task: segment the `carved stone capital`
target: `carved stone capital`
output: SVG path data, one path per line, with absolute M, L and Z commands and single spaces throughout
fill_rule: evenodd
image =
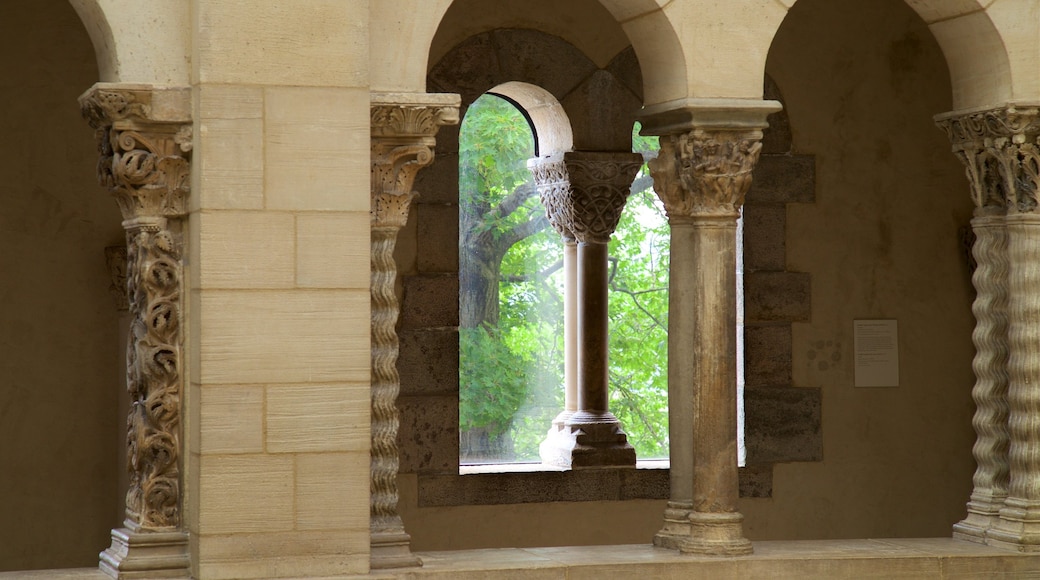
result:
M 660 154 L 649 165 L 654 181 L 655 190 L 662 201 L 670 218 L 705 216 L 737 216 L 752 181 L 752 172 L 761 151 L 761 132 L 757 130 L 713 130 L 696 129 L 686 132 L 662 136 Z
M 977 215 L 998 215 L 1006 211 L 1016 213 L 1037 213 L 1037 193 L 1040 188 L 1040 105 L 1010 104 L 999 108 L 949 113 L 935 117 L 937 125 L 946 132 L 952 143 L 953 151 L 964 165 Z
M 529 166 L 534 175 L 549 222 L 565 239 L 574 239 L 582 243 L 607 243 L 616 228 L 628 196 L 632 182 L 642 163 L 642 155 L 626 152 L 569 152 L 532 161 Z
M 374 93 L 371 108 L 371 130 L 372 198 L 371 221 L 373 228 L 401 228 L 407 220 L 410 203 L 416 194 L 412 190 L 415 177 L 420 169 L 432 163 L 434 157 L 435 135 L 441 126 L 457 124 L 459 120 L 459 97 L 455 95 L 418 95 Z
M 93 128 L 98 141 L 99 159 L 97 170 L 99 183 L 113 194 L 125 220 L 129 221 L 140 218 L 185 216 L 190 188 L 190 154 L 192 147 L 192 137 L 190 88 L 161 89 L 145 85 L 129 85 L 98 83 L 79 98 L 82 114 Z

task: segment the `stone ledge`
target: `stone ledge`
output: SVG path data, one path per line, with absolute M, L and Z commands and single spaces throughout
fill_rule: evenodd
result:
M 493 473 L 451 474 L 418 474 L 418 507 L 432 507 L 590 501 L 620 501 L 640 499 L 664 500 L 669 498 L 669 470 L 665 468 L 607 468 L 569 471 L 538 471 Z M 755 465 L 739 469 L 740 497 L 770 497 L 772 490 L 772 465 Z
M 683 555 L 673 551 L 644 545 L 493 549 L 418 553 L 424 563 L 424 567 L 359 575 L 330 577 L 325 580 L 341 580 L 367 578 L 421 580 L 485 580 L 489 579 L 532 580 L 669 579 L 768 578 L 772 579 L 829 580 L 836 578 L 861 578 L 963 580 L 982 578 L 1007 580 L 1040 577 L 1040 555 L 1012 552 L 950 538 L 922 538 L 918 539 L 870 539 L 803 541 L 755 541 L 753 555 L 727 558 Z M 103 580 L 108 578 L 96 569 L 85 569 L 0 572 L 0 580 Z

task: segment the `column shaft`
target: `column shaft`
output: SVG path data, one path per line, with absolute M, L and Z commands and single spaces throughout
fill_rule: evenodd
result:
M 1008 402 L 1009 408 L 1008 429 L 1010 437 L 1009 457 L 1010 479 L 1008 493 L 996 527 L 988 532 L 988 543 L 1012 548 L 1019 551 L 1040 551 L 1040 267 L 1040 214 L 1018 214 L 1007 217 L 1009 268 L 1009 327 L 1010 345 Z
M 183 262 L 182 218 L 186 214 L 190 180 L 191 127 L 189 89 L 98 83 L 80 97 L 81 111 L 95 129 L 99 144 L 98 179 L 112 193 L 122 213 L 127 242 L 126 284 L 130 322 L 127 344 L 127 388 L 130 396 L 126 443 L 129 479 L 124 527 L 112 530 L 112 545 L 99 555 L 99 569 L 114 578 L 186 578 L 189 574 L 188 538 L 182 522 L 182 445 L 181 422 L 183 382 L 182 364 Z
M 967 518 L 954 525 L 954 537 L 983 543 L 987 531 L 996 524 L 1007 494 L 1009 472 L 1008 459 L 1009 436 L 1007 431 L 1008 411 L 1007 399 L 1008 327 L 1007 309 L 1008 297 L 1008 277 L 1007 232 L 1002 210 L 1000 215 L 981 215 L 971 220 L 976 239 L 971 250 L 977 266 L 972 278 L 977 293 L 972 308 L 977 323 L 972 336 L 976 351 L 972 366 L 977 379 L 972 394 L 977 407 L 972 423 L 978 437 L 972 451 L 978 465 L 973 478 L 974 488 L 967 506 Z
M 397 479 L 399 464 L 397 441 L 399 418 L 396 402 L 400 389 L 400 379 L 396 366 L 399 350 L 399 341 L 395 326 L 399 315 L 399 305 L 394 291 L 397 269 L 393 254 L 399 230 L 406 224 L 411 203 L 416 194 L 411 189 L 418 171 L 433 161 L 434 137 L 440 126 L 458 123 L 459 96 L 453 95 L 372 94 L 371 115 L 371 284 L 371 353 L 370 569 L 383 569 L 422 566 L 421 560 L 410 551 L 410 538 L 399 515 Z
M 578 278 L 577 292 L 578 318 L 579 322 L 577 335 L 580 346 L 577 363 L 578 369 L 577 410 L 570 421 L 593 421 L 604 419 L 616 421 L 612 416 L 608 418 L 609 406 L 608 377 L 608 358 L 609 322 L 607 309 L 608 293 L 608 256 L 606 243 L 586 242 L 577 245 Z

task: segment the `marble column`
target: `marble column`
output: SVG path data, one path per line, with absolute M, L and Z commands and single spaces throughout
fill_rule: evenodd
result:
M 121 210 L 127 237 L 126 283 L 130 322 L 127 355 L 127 388 L 131 399 L 127 423 L 127 464 L 129 475 L 124 527 L 112 531 L 112 546 L 100 554 L 100 569 L 115 578 L 187 578 L 189 563 L 188 538 L 182 523 L 182 457 L 181 434 L 183 271 L 183 224 L 190 189 L 191 105 L 190 89 L 98 83 L 79 98 L 83 114 L 95 130 L 99 145 L 98 179 L 111 192 Z
M 1009 475 L 1008 392 L 1008 237 L 1006 219 L 1008 195 L 999 148 L 995 148 L 995 141 L 1007 137 L 1000 124 L 988 124 L 985 114 L 951 114 L 937 117 L 937 122 L 948 134 L 955 153 L 965 166 L 975 210 L 971 224 L 975 235 L 972 253 L 976 266 L 971 278 L 977 294 L 972 309 L 977 322 L 972 336 L 976 351 L 972 366 L 976 379 L 972 394 L 976 407 L 973 423 L 977 438 L 972 450 L 977 466 L 973 479 L 974 486 L 967 506 L 967 517 L 953 526 L 953 537 L 983 543 L 988 532 L 996 525 L 1008 494 Z
M 715 555 L 749 554 L 753 548 L 742 532 L 742 516 L 738 510 L 736 339 L 736 223 L 761 147 L 760 142 L 767 115 L 779 109 L 779 103 L 768 101 L 690 101 L 678 108 L 648 107 L 642 117 L 643 133 L 661 135 L 661 151 L 651 167 L 655 190 L 664 203 L 672 230 L 669 313 L 669 396 L 671 492 L 662 528 L 654 538 L 654 544 L 688 553 Z
M 571 266 L 576 283 L 568 286 L 567 295 L 573 319 L 572 351 L 576 352 L 574 364 L 575 383 L 572 413 L 566 409 L 562 427 L 555 432 L 551 429 L 540 450 L 543 463 L 574 469 L 613 466 L 635 466 L 636 456 L 618 420 L 609 410 L 608 349 L 608 263 L 607 246 L 629 195 L 632 181 L 642 163 L 642 155 L 626 152 L 568 152 L 548 157 L 532 165 L 549 221 L 565 239 L 565 257 L 572 251 Z M 569 250 L 566 242 L 573 237 L 575 249 Z
M 421 560 L 410 551 L 410 536 L 406 533 L 397 509 L 398 499 L 397 477 L 399 464 L 397 441 L 399 418 L 396 401 L 400 388 L 399 374 L 396 368 L 399 346 L 395 327 L 400 311 L 394 288 L 397 270 L 393 255 L 398 232 L 406 224 L 411 201 L 416 195 L 411 189 L 418 171 L 432 162 L 436 133 L 441 126 L 459 123 L 459 95 L 441 94 L 394 94 L 378 93 L 372 95 L 371 112 L 371 346 L 372 352 L 371 397 L 370 564 L 371 569 L 382 569 L 421 566 Z
M 1037 207 L 1040 188 L 1040 104 L 1012 105 L 980 114 L 992 136 L 985 150 L 995 161 L 992 165 L 999 173 L 1007 209 L 1008 263 L 1008 392 L 1008 463 L 1009 475 L 1007 495 L 994 526 L 986 532 L 986 544 L 1027 552 L 1040 551 L 1040 212 Z

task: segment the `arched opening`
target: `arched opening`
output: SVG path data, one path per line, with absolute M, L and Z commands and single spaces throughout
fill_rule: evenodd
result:
M 75 99 L 99 78 L 91 42 L 75 11 L 63 0 L 49 0 L 5 8 L 0 24 L 0 50 L 6 55 L 4 80 L 0 85 L 0 124 L 6 136 L 1 162 L 5 178 L 0 186 L 0 266 L 5 275 L 0 286 L 0 368 L 4 378 L 0 393 L 0 502 L 4 524 L 0 529 L 0 570 L 96 566 L 98 552 L 108 545 L 109 533 L 122 519 L 119 488 L 123 469 L 117 456 L 125 438 L 125 412 L 120 416 L 118 400 L 125 389 L 125 357 L 120 345 L 119 309 L 109 289 L 117 285 L 106 265 L 106 248 L 125 246 L 118 208 L 96 184 L 97 149 L 90 129 L 82 119 Z

